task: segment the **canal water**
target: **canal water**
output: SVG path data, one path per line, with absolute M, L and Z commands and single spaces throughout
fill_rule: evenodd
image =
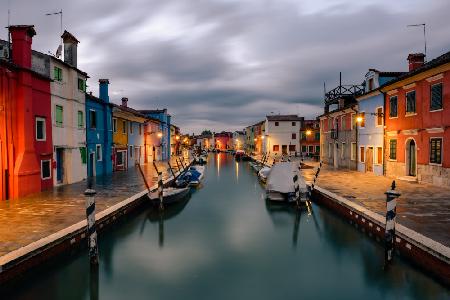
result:
M 384 253 L 381 245 L 326 209 L 313 205 L 311 215 L 305 210 L 299 211 L 281 206 L 268 205 L 264 199 L 264 190 L 246 162 L 236 163 L 232 156 L 223 153 L 209 156 L 204 183 L 188 200 L 172 208 L 166 208 L 163 214 L 149 207 L 121 222 L 99 238 L 100 267 L 97 272 L 90 272 L 86 249 L 57 260 L 54 264 L 28 276 L 0 298 L 5 299 L 231 299 L 448 299 L 449 291 L 398 257 L 388 272 L 382 270 Z

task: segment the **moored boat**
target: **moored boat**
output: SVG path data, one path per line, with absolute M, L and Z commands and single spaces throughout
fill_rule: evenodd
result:
M 273 165 L 267 177 L 266 190 L 266 196 L 268 200 L 290 203 L 300 200 L 301 201 L 306 201 L 307 191 L 305 180 L 299 173 L 297 163 L 289 162 L 281 162 Z M 296 186 L 298 183 L 298 194 L 296 191 Z M 294 180 L 295 176 L 297 180 Z
M 182 200 L 189 195 L 190 191 L 190 188 L 186 187 L 182 188 L 176 188 L 170 187 L 168 188 L 164 188 L 163 191 L 163 205 L 168 205 L 176 203 Z M 149 193 L 148 195 L 151 201 L 155 203 L 159 203 L 159 196 L 157 191 L 155 192 Z

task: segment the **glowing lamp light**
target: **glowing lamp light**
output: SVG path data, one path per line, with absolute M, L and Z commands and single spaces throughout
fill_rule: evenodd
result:
M 362 123 L 363 119 L 363 117 L 362 116 L 358 116 L 356 119 L 356 120 L 358 123 Z
M 261 136 L 261 139 L 265 139 L 265 136 Z
M 177 135 L 175 138 L 177 140 L 181 139 L 179 138 L 181 137 Z
M 254 138 L 254 141 L 257 141 L 257 138 Z
M 306 132 L 306 136 L 307 134 L 308 136 L 312 134 L 312 131 L 311 130 L 307 130 Z
M 163 134 L 160 132 L 158 132 L 157 135 L 158 138 L 162 138 Z

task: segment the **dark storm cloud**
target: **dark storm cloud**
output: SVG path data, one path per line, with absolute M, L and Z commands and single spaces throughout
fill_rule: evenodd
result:
M 1 18 L 6 22 L 8 2 L 10 2 L 12 24 L 34 24 L 38 33 L 33 42 L 36 50 L 54 52 L 59 42 L 59 18 L 45 17 L 45 13 L 64 9 L 64 27 L 75 35 L 81 42 L 79 46 L 79 67 L 90 74 L 89 88 L 96 93 L 98 78 L 110 78 L 112 101 L 119 102 L 122 96 L 130 97 L 130 105 L 136 108 L 168 108 L 175 122 L 188 132 L 207 128 L 235 130 L 259 121 L 268 113 L 298 113 L 311 119 L 322 112 L 323 82 L 330 89 L 336 85 L 341 71 L 345 83 L 360 83 L 369 68 L 391 71 L 405 70 L 407 53 L 422 51 L 423 44 L 420 29 L 407 28 L 406 24 L 426 22 L 428 27 L 429 57 L 432 58 L 450 49 L 448 12 L 450 3 L 444 0 L 425 1 L 415 0 L 369 0 L 365 1 L 335 0 L 320 1 L 310 0 L 246 0 L 144 0 L 124 1 L 120 0 L 63 2 L 54 0 L 5 0 L 0 2 Z M 6 38 L 6 31 L 1 29 L 0 38 Z

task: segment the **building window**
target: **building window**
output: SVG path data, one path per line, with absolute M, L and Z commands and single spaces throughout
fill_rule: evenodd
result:
M 352 142 L 351 145 L 351 160 L 354 160 L 352 161 L 356 160 L 357 146 L 356 142 Z
M 87 154 L 86 147 L 81 147 L 79 148 L 80 152 L 80 153 L 82 164 L 86 164 L 87 162 Z
M 329 158 L 333 157 L 332 156 L 333 148 L 333 144 L 331 143 L 329 143 L 329 147 L 328 151 L 329 149 L 328 154 Z
M 296 122 L 292 122 L 292 126 L 296 126 Z
M 130 158 L 133 158 L 133 146 L 129 146 L 129 152 Z
M 39 141 L 45 141 L 46 139 L 46 122 L 45 118 L 40 117 L 36 117 L 35 123 L 36 125 L 36 140 Z
M 346 130 L 346 122 L 345 122 L 346 120 L 345 115 L 341 117 L 341 128 L 342 130 Z
M 130 129 L 130 134 L 133 134 L 133 122 L 130 122 L 130 127 L 129 125 Z
M 275 122 L 275 126 L 279 126 L 279 122 Z
M 306 140 L 306 133 L 305 132 L 301 132 L 301 140 Z
M 41 160 L 41 179 L 45 180 L 46 179 L 50 179 L 51 177 L 51 160 Z
M 122 120 L 122 133 L 125 134 L 127 133 L 127 122 L 124 120 Z
M 292 133 L 292 140 L 295 140 L 296 138 L 296 133 Z
M 342 142 L 341 149 L 341 159 L 344 159 L 345 155 L 345 149 L 346 143 L 344 142 Z
M 397 146 L 397 140 L 395 139 L 391 139 L 389 142 L 390 149 L 389 150 L 389 159 L 394 160 L 396 160 Z
M 364 146 L 361 146 L 360 149 L 360 160 L 358 160 L 362 163 L 366 162 L 365 161 L 365 150 Z
M 398 100 L 397 96 L 392 96 L 391 98 L 390 96 L 389 109 L 389 117 L 394 118 L 398 116 Z
M 55 107 L 55 118 L 56 126 L 63 126 L 63 106 L 57 105 Z
M 79 111 L 77 112 L 78 128 L 82 129 L 80 128 L 84 128 L 84 120 L 83 111 Z
M 113 125 L 113 132 L 116 133 L 117 131 L 117 119 L 115 118 L 112 119 L 113 123 L 112 121 Z
M 58 67 L 55 66 L 54 69 L 54 80 L 58 81 L 62 81 L 62 69 Z
M 97 121 L 96 112 L 95 110 L 90 110 L 89 113 L 89 125 L 91 129 L 96 129 L 96 125 Z M 116 125 L 116 119 L 113 119 L 113 126 Z M 114 129 L 114 133 L 116 130 L 117 129 Z
M 383 152 L 382 147 L 376 147 L 376 161 L 375 163 L 379 165 L 381 165 L 383 160 Z
M 439 164 L 443 163 L 442 162 L 442 138 L 431 138 L 430 141 L 430 163 Z
M 291 152 L 295 152 L 296 150 L 296 145 L 289 145 L 289 151 Z
M 274 152 L 278 152 L 279 150 L 279 145 L 273 145 L 273 150 Z
M 86 90 L 86 81 L 84 79 L 80 78 L 78 78 L 78 89 L 83 92 L 87 91 Z
M 376 126 L 382 126 L 383 124 L 383 108 L 381 107 L 377 107 L 379 108 L 376 108 L 375 114 L 376 122 Z
M 359 117 L 363 118 L 362 119 L 359 126 L 361 127 L 359 128 L 365 128 L 365 120 L 366 122 L 365 117 L 365 112 L 360 112 L 359 115 Z
M 442 97 L 443 91 L 443 87 L 442 83 L 439 83 L 431 86 L 430 99 L 431 99 L 430 104 L 430 109 L 431 111 L 443 109 Z
M 372 78 L 371 77 L 368 81 L 368 91 L 372 91 L 374 88 L 374 79 Z
M 102 161 L 102 149 L 101 144 L 97 144 L 96 147 L 96 160 L 98 161 Z
M 406 93 L 406 114 L 412 114 L 416 113 L 416 93 L 415 91 L 411 91 L 411 92 Z
M 142 135 L 142 124 L 139 124 L 139 135 Z
M 355 113 L 351 114 L 351 130 L 354 130 L 355 128 L 355 114 L 353 114 Z
M 302 152 L 306 153 L 307 151 L 307 146 L 303 145 L 302 148 Z
M 315 140 L 319 141 L 320 139 L 320 132 L 316 132 L 315 135 Z
M 320 147 L 321 146 L 317 145 L 315 147 L 315 152 L 318 153 L 320 152 Z

